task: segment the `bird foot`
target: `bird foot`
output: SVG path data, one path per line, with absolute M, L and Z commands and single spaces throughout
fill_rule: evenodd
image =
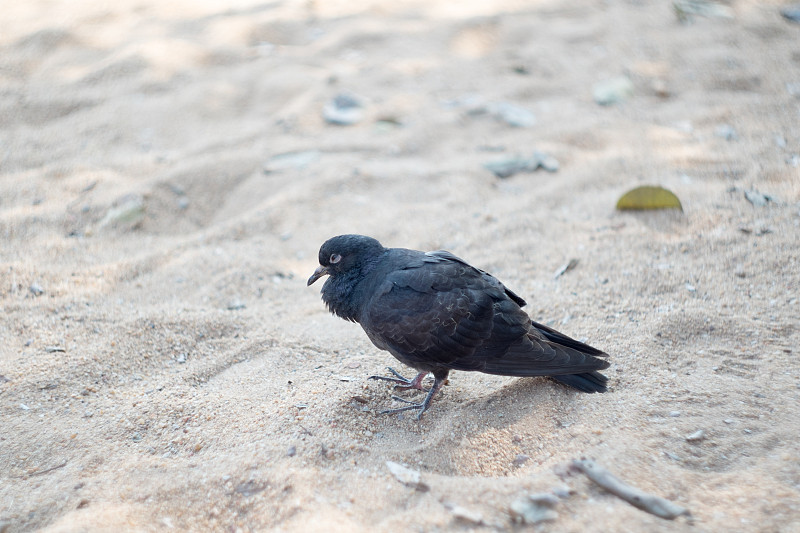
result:
M 395 377 L 373 375 L 368 378 L 369 379 L 388 381 L 396 383 L 395 388 L 397 390 L 411 390 L 413 389 L 426 391 L 428 390 L 423 388 L 422 383 L 425 378 L 429 373 L 427 372 L 421 372 L 413 379 L 406 378 L 392 368 L 387 366 L 387 370 Z
M 412 410 L 418 410 L 417 420 L 420 420 L 422 415 L 428 408 L 434 395 L 439 391 L 446 381 L 445 379 L 435 379 L 434 384 L 428 392 L 424 400 L 420 403 L 416 403 L 397 396 L 392 396 L 393 400 L 408 404 L 406 406 L 397 408 L 389 409 L 381 411 L 379 414 L 394 414 Z M 414 381 L 421 380 L 420 376 L 417 376 Z

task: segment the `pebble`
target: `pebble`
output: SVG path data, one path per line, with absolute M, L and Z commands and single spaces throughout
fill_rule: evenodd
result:
M 39 296 L 43 294 L 44 290 L 39 284 L 35 283 L 34 283 L 29 286 L 29 291 L 35 296 Z
M 800 23 L 800 5 L 794 5 L 783 8 L 780 12 L 782 16 L 788 21 L 796 23 Z
M 512 462 L 512 466 L 516 467 L 520 467 L 530 459 L 530 456 L 529 456 L 525 454 L 518 454 Z
M 238 310 L 243 309 L 246 307 L 245 303 L 238 299 L 234 299 L 227 304 L 227 309 L 230 310 Z
M 700 429 L 691 434 L 686 436 L 685 439 L 688 442 L 693 443 L 702 441 L 705 437 L 705 430 Z
M 600 105 L 607 106 L 622 102 L 632 96 L 634 88 L 630 79 L 626 76 L 621 76 L 595 84 L 593 88 L 593 97 L 595 102 Z
M 708 18 L 715 18 L 730 19 L 734 18 L 733 10 L 727 6 L 721 4 L 715 1 L 707 0 L 675 0 L 673 3 L 673 8 L 676 15 L 680 22 L 685 24 L 692 22 L 695 16 L 700 16 Z
M 118 201 L 116 207 L 112 207 L 98 224 L 98 228 L 102 228 L 121 224 L 133 227 L 140 223 L 145 218 L 145 208 L 143 196 L 133 194 L 124 197 Z
M 557 172 L 559 169 L 559 162 L 551 155 L 536 151 L 530 158 L 518 157 L 506 158 L 488 162 L 483 164 L 483 167 L 495 174 L 498 178 L 507 178 L 521 172 L 532 172 L 540 168 L 550 172 Z
M 296 446 L 293 445 L 289 447 L 287 451 L 287 456 L 290 457 L 294 457 L 296 454 Z
M 553 521 L 558 517 L 558 513 L 552 509 L 559 501 L 557 497 L 551 494 L 531 494 L 517 499 L 511 503 L 509 510 L 513 521 L 517 523 L 530 524 L 535 524 L 547 521 Z
M 669 414 L 670 417 L 679 417 L 681 414 L 681 412 L 679 411 L 671 411 Z
M 504 102 L 488 103 L 486 107 L 488 112 L 498 119 L 513 127 L 522 128 L 526 128 L 531 127 L 536 124 L 536 116 L 529 110 L 511 103 Z
M 287 170 L 298 169 L 304 168 L 316 161 L 321 157 L 321 152 L 317 150 L 308 150 L 306 151 L 295 151 L 278 154 L 270 157 L 263 167 L 263 172 L 266 174 L 279 172 Z
M 567 486 L 563 486 L 561 487 L 557 487 L 552 490 L 553 494 L 559 498 L 564 499 L 568 498 L 575 493 L 574 489 Z
M 762 207 L 766 206 L 769 202 L 775 202 L 774 198 L 754 190 L 748 190 L 744 192 L 745 198 L 752 204 L 757 207 Z
M 476 525 L 484 525 L 485 523 L 482 515 L 478 512 L 453 503 L 444 503 L 445 506 L 456 519 Z
M 386 465 L 390 472 L 395 478 L 399 482 L 411 488 L 413 488 L 421 492 L 427 492 L 430 488 L 428 485 L 421 481 L 421 475 L 419 471 L 408 468 L 398 463 L 390 461 L 386 461 Z
M 364 107 L 359 98 L 352 94 L 348 93 L 340 93 L 325 105 L 323 109 L 323 118 L 329 123 L 337 125 L 353 125 L 364 119 Z

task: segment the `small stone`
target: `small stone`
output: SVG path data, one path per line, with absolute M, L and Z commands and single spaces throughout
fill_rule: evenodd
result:
M 185 210 L 189 207 L 190 203 L 188 197 L 187 197 L 183 195 L 178 197 L 179 198 L 175 201 L 179 209 L 184 210 Z
M 670 417 L 679 417 L 681 414 L 681 412 L 679 411 L 671 411 L 669 414 Z
M 776 201 L 775 199 L 768 195 L 759 192 L 754 190 L 749 190 L 744 192 L 745 198 L 752 204 L 757 207 L 765 207 L 768 203 Z
M 226 308 L 229 310 L 240 310 L 245 308 L 246 304 L 239 299 L 238 298 L 233 300 L 232 300 L 227 304 Z
M 723 422 L 726 424 L 733 424 L 735 422 L 734 420 L 729 418 L 730 419 L 725 419 Z
M 791 22 L 800 24 L 800 5 L 794 5 L 783 8 L 780 12 L 782 16 L 787 20 Z
M 513 521 L 517 523 L 528 524 L 535 524 L 546 521 L 553 521 L 558 517 L 558 513 L 551 508 L 558 503 L 558 498 L 551 494 L 535 494 L 522 497 L 517 499 L 511 504 L 509 509 Z
M 454 518 L 460 521 L 477 525 L 484 525 L 485 523 L 482 515 L 478 512 L 453 503 L 448 502 L 443 505 L 450 511 Z
M 421 492 L 427 492 L 430 488 L 428 485 L 421 481 L 421 475 L 419 471 L 413 470 L 402 465 L 391 461 L 386 461 L 386 465 L 390 472 L 395 478 L 396 480 L 405 485 Z
M 530 111 L 522 107 L 506 102 L 496 102 L 487 105 L 487 111 L 498 119 L 513 127 L 526 128 L 533 126 L 536 122 L 536 116 Z
M 530 459 L 530 456 L 529 456 L 525 454 L 518 454 L 512 462 L 512 466 L 515 467 L 520 467 Z
M 177 361 L 179 364 L 183 364 L 186 363 L 186 354 L 182 353 L 177 357 Z
M 704 430 L 700 429 L 691 434 L 686 436 L 685 439 L 687 442 L 694 443 L 702 441 L 706 435 Z
M 535 152 L 533 157 L 537 160 L 538 166 L 539 167 L 549 172 L 557 172 L 560 166 L 558 161 L 552 156 L 539 151 Z
M 117 226 L 122 225 L 130 227 L 135 227 L 143 221 L 145 216 L 145 208 L 143 196 L 133 194 L 125 196 L 118 201 L 115 206 L 110 209 L 99 223 L 98 228 L 103 228 L 109 226 Z
M 484 163 L 483 167 L 490 171 L 500 178 L 507 178 L 521 172 L 532 172 L 540 168 L 550 172 L 557 172 L 559 169 L 559 162 L 551 155 L 537 151 L 529 158 L 519 157 L 519 156 L 501 159 Z
M 595 84 L 593 88 L 593 97 L 595 102 L 600 105 L 607 106 L 622 102 L 632 96 L 634 88 L 630 79 L 626 76 L 621 76 Z
M 62 352 L 66 352 L 65 348 L 61 346 L 53 345 L 54 346 L 49 346 L 45 347 L 45 352 L 49 353 Z
M 29 292 L 35 296 L 40 296 L 44 293 L 44 289 L 37 283 L 32 283 L 29 287 Z
M 546 506 L 553 507 L 558 504 L 559 500 L 555 495 L 548 493 L 535 493 L 528 495 L 529 500 L 535 503 Z
M 730 19 L 734 18 L 732 9 L 715 1 L 707 0 L 674 0 L 672 5 L 675 13 L 680 22 L 686 24 L 692 22 L 695 16 L 700 16 L 708 18 L 717 18 Z
M 557 487 L 552 490 L 553 494 L 559 498 L 564 499 L 568 498 L 575 493 L 574 489 L 567 486 Z
M 81 509 L 86 507 L 88 506 L 90 502 L 89 500 L 84 498 L 85 499 L 81 499 L 77 505 L 76 509 Z
M 364 119 L 364 108 L 359 98 L 352 94 L 348 93 L 341 93 L 335 97 L 324 106 L 323 111 L 323 118 L 329 123 L 337 125 L 353 125 Z
M 295 151 L 282 153 L 271 156 L 268 161 L 264 164 L 263 169 L 264 173 L 269 174 L 288 170 L 301 169 L 306 167 L 320 158 L 321 154 L 318 150 L 309 150 L 307 151 Z
M 530 159 L 517 157 L 516 157 L 486 162 L 483 166 L 494 174 L 499 178 L 508 178 L 518 173 L 531 170 L 530 167 Z
M 296 454 L 296 446 L 293 445 L 289 447 L 287 451 L 287 456 L 290 457 L 294 457 Z

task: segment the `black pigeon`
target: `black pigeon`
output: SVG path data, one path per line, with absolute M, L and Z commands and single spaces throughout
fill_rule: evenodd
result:
M 447 379 L 450 370 L 463 370 L 510 376 L 548 376 L 581 392 L 606 392 L 607 377 L 597 371 L 608 367 L 607 354 L 534 321 L 520 308 L 527 303 L 494 277 L 446 251 L 424 252 L 398 248 L 385 248 L 374 238 L 350 234 L 331 238 L 322 245 L 319 252 L 320 265 L 308 280 L 309 286 L 325 274 L 329 276 L 321 291 L 323 301 L 331 312 L 347 320 L 359 323 L 376 346 L 389 352 L 401 362 L 420 371 L 414 379 L 407 379 L 389 367 L 394 377 L 371 376 L 397 383 L 397 389 L 423 389 L 422 382 L 429 373 L 433 374 L 434 382 L 423 402 L 418 404 L 393 396 L 395 400 L 410 404 L 384 413 L 418 410 L 418 419 Z

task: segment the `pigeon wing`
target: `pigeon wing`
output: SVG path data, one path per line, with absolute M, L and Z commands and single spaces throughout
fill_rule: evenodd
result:
M 477 270 L 463 263 L 446 259 L 425 257 L 409 266 L 388 273 L 367 305 L 361 319 L 361 323 L 371 340 L 379 347 L 388 350 L 405 363 L 418 368 L 429 366 L 453 368 L 459 359 L 469 359 L 492 335 L 494 312 L 493 293 L 503 294 L 497 288 L 487 285 Z

